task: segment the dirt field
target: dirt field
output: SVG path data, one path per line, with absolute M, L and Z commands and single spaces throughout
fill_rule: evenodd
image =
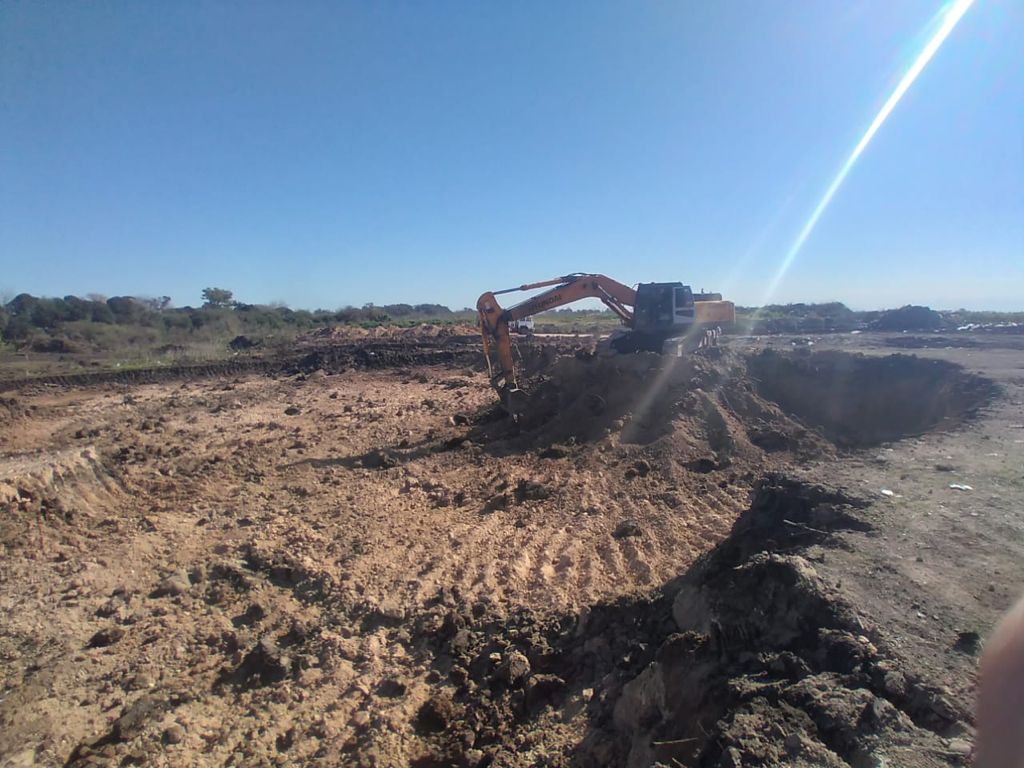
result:
M 724 350 L 681 360 L 648 355 L 594 357 L 572 340 L 524 342 L 522 350 L 533 396 L 531 410 L 516 424 L 496 408 L 475 345 L 425 339 L 311 348 L 287 365 L 165 372 L 153 377 L 60 380 L 0 393 L 0 766 L 201 765 L 517 766 L 678 765 L 930 766 L 971 764 L 974 669 L 985 635 L 1024 585 L 1024 338 L 977 335 L 948 338 L 861 335 L 732 340 Z

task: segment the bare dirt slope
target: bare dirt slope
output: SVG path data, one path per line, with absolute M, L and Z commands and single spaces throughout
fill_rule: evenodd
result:
M 766 352 L 759 341 L 735 342 L 729 352 L 670 363 L 650 355 L 609 359 L 527 352 L 535 407 L 518 425 L 500 416 L 483 374 L 452 356 L 442 365 L 408 365 L 401 355 L 374 370 L 324 353 L 294 374 L 252 374 L 90 388 L 40 387 L 5 396 L 0 441 L 0 607 L 0 765 L 291 765 L 316 761 L 352 765 L 751 764 L 940 764 L 969 760 L 975 643 L 1023 585 L 1020 351 L 926 349 L 929 358 L 889 357 L 883 339 L 859 338 L 864 357 L 794 353 L 785 339 Z

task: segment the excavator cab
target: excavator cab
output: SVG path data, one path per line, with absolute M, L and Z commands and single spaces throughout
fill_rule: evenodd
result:
M 695 299 L 691 287 L 678 282 L 670 283 L 642 283 L 637 286 L 632 328 L 629 333 L 614 337 L 610 342 L 612 348 L 621 353 L 644 351 L 664 353 L 678 353 L 683 347 L 683 343 L 690 335 L 695 326 L 696 316 Z M 693 346 L 700 344 L 697 338 Z
M 678 282 L 672 283 L 642 283 L 638 285 L 634 310 L 634 330 L 643 333 L 670 332 L 676 331 L 685 332 L 685 327 L 693 324 L 695 317 L 694 297 L 690 287 Z

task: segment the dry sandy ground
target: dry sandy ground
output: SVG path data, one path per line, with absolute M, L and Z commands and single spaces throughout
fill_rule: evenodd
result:
M 500 418 L 482 372 L 456 365 L 194 379 L 163 384 L 22 390 L 0 404 L 0 765 L 439 765 L 668 764 L 942 765 L 970 762 L 972 685 L 978 642 L 1024 585 L 1022 351 L 1004 346 L 919 350 L 937 362 L 867 364 L 798 351 L 785 338 L 774 341 L 785 354 L 761 356 L 762 340 L 736 341 L 728 354 L 670 365 L 649 356 L 537 363 L 537 411 L 517 425 Z M 815 340 L 879 355 L 892 351 L 881 338 L 836 337 Z M 941 360 L 953 360 L 995 382 L 967 377 Z

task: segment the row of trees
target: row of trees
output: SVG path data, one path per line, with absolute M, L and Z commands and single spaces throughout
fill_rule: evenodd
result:
M 21 293 L 0 309 L 0 331 L 6 341 L 18 341 L 28 337 L 33 329 L 52 330 L 63 324 L 83 321 L 107 324 L 127 324 L 136 323 L 147 314 L 158 312 L 169 303 L 169 299 L 164 303 L 163 299 L 143 301 L 132 297 L 114 297 L 109 299 L 93 298 L 81 298 L 69 295 L 62 298 L 41 298 Z
M 60 334 L 73 336 L 90 324 L 136 327 L 168 332 L 193 332 L 215 324 L 248 333 L 268 333 L 285 328 L 306 329 L 335 323 L 354 324 L 384 323 L 394 320 L 451 318 L 454 313 L 448 307 L 438 304 L 397 304 L 378 306 L 346 307 L 336 310 L 293 310 L 283 305 L 257 305 L 236 301 L 231 290 L 211 286 L 202 291 L 203 305 L 198 308 L 189 307 L 173 308 L 170 296 L 152 298 L 120 296 L 108 298 L 99 295 L 52 297 L 37 297 L 23 292 L 0 306 L 0 339 L 19 346 L 42 335 L 50 337 Z

